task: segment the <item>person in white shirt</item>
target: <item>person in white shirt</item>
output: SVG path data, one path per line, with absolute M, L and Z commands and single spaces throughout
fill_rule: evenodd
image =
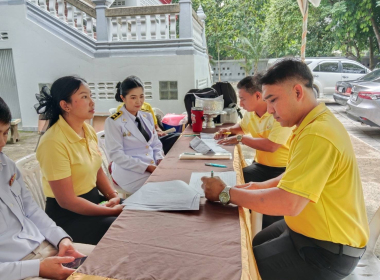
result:
M 78 244 L 74 246 L 69 235 L 61 228 L 57 226 L 35 202 L 32 197 L 30 192 L 26 189 L 21 175 L 14 162 L 7 157 L 2 151 L 7 141 L 7 137 L 9 132 L 11 119 L 11 114 L 9 109 L 5 102 L 0 97 L 0 280 L 35 279 L 65 279 L 76 270 L 65 267 L 61 264 L 73 262 L 76 258 L 84 257 L 83 253 L 89 254 L 94 247 L 92 245 Z M 81 253 L 77 250 L 80 246 Z

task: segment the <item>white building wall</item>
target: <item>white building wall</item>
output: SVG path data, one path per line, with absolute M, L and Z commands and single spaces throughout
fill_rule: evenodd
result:
M 183 99 L 186 92 L 196 86 L 196 79 L 202 79 L 206 67 L 199 67 L 207 63 L 207 57 L 199 55 L 160 55 L 147 57 L 142 55 L 104 58 L 92 58 L 37 25 L 26 19 L 26 9 L 24 5 L 1 5 L 0 10 L 0 31 L 7 31 L 10 39 L 0 42 L 0 49 L 12 49 L 13 53 L 23 126 L 26 130 L 36 130 L 38 117 L 33 107 L 36 102 L 35 93 L 39 91 L 38 83 L 51 83 L 59 77 L 74 74 L 84 78 L 89 82 L 111 82 L 120 81 L 129 75 L 136 75 L 146 82 L 152 82 L 153 99 L 148 101 L 153 107 L 157 107 L 166 113 L 181 113 L 185 111 Z M 179 95 L 178 100 L 159 100 L 159 81 L 178 81 L 178 87 Z M 116 106 L 116 101 L 108 100 L 101 103 L 97 102 L 96 107 L 96 112 L 107 112 L 109 108 Z

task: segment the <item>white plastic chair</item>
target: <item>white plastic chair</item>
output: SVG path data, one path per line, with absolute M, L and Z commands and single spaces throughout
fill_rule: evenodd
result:
M 16 161 L 16 166 L 20 171 L 23 177 L 23 180 L 26 186 L 31 193 L 34 199 L 39 206 L 45 211 L 46 198 L 43 192 L 42 187 L 42 178 L 41 174 L 40 167 L 36 159 L 35 153 L 33 153 Z
M 354 271 L 347 277 L 343 279 L 347 280 L 376 280 L 380 279 L 380 261 L 374 253 L 375 246 L 379 238 L 380 234 L 380 207 L 379 207 L 372 219 L 370 223 L 370 237 L 367 245 L 367 249 Z
M 111 174 L 109 173 L 108 166 L 110 162 L 110 159 L 106 150 L 105 145 L 105 135 L 104 131 L 101 131 L 97 132 L 98 145 L 99 149 L 103 156 L 102 157 L 102 167 L 110 181 L 112 182 L 113 186 L 122 196 L 122 198 L 126 198 L 132 194 L 127 192 L 126 191 L 114 183 L 113 182 Z
M 116 113 L 117 108 L 111 108 L 110 107 L 109 112 L 111 115 L 115 113 Z

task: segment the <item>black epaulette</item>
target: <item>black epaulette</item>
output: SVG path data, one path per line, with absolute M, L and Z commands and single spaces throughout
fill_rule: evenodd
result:
M 119 118 L 122 114 L 124 112 L 121 111 L 119 111 L 110 116 L 111 119 L 115 120 Z

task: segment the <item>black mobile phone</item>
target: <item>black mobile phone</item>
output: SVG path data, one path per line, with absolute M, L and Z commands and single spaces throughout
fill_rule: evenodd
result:
M 62 263 L 63 266 L 68 268 L 77 269 L 80 265 L 84 264 L 83 263 L 87 258 L 87 256 L 79 258 L 78 258 L 73 261 L 74 262 L 66 263 Z

